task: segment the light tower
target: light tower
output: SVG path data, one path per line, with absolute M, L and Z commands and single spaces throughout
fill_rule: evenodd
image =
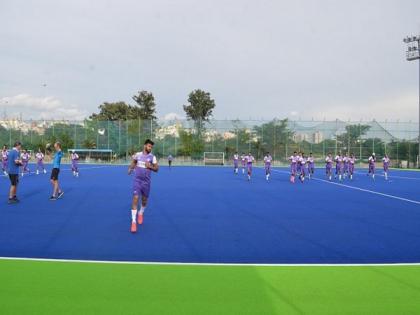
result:
M 418 36 L 407 36 L 403 41 L 407 44 L 406 59 L 409 61 L 419 60 L 419 124 L 418 145 L 417 167 L 420 168 L 420 35 L 416 35 Z

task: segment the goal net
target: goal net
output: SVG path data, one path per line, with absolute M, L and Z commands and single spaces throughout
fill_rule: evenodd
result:
M 81 161 L 83 161 L 87 163 L 92 162 L 101 162 L 105 161 L 108 162 L 112 161 L 113 157 L 113 151 L 110 149 L 79 149 L 76 148 L 72 149 L 68 149 L 68 151 L 69 157 L 73 150 L 78 154 L 80 162 Z
M 204 152 L 204 165 L 224 165 L 225 159 L 225 157 L 224 152 Z

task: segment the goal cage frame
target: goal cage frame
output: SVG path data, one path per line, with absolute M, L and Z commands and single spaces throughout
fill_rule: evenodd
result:
M 112 162 L 114 153 L 112 149 L 83 149 L 73 148 L 68 150 L 69 157 L 73 150 L 79 155 L 79 159 L 87 163 L 92 162 L 101 161 L 108 162 Z
M 217 165 L 221 166 L 225 165 L 225 153 L 223 152 L 204 152 L 203 159 L 204 165 Z

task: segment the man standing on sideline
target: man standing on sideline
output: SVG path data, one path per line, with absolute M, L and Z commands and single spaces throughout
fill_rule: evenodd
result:
M 53 187 L 53 193 L 51 197 L 50 198 L 51 201 L 54 201 L 62 197 L 64 193 L 60 188 L 58 178 L 60 170 L 61 163 L 61 159 L 63 155 L 60 142 L 56 142 L 54 145 L 55 151 L 56 151 L 53 159 L 53 168 L 51 174 L 51 183 Z
M 172 165 L 173 160 L 173 156 L 170 154 L 168 157 L 168 164 L 170 170 Z
M 21 143 L 17 140 L 13 148 L 9 153 L 8 159 L 8 163 L 9 177 L 11 185 L 9 192 L 9 196 L 8 203 L 11 204 L 18 203 L 19 201 L 16 194 L 17 194 L 17 188 L 19 181 L 19 169 L 22 164 L 20 157 Z

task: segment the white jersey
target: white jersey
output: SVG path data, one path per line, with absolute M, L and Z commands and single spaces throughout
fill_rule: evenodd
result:
M 248 155 L 246 158 L 246 160 L 248 164 L 252 164 L 254 161 L 255 160 L 253 156 L 252 155 Z
M 37 152 L 35 156 L 38 161 L 42 161 L 44 158 L 44 154 L 41 152 Z

